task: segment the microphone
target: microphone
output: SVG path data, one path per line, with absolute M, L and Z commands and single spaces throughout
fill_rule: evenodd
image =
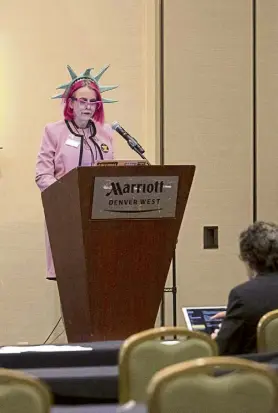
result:
M 126 131 L 120 125 L 117 121 L 114 121 L 112 124 L 112 129 L 119 133 L 122 137 L 126 140 L 130 147 L 138 153 L 142 155 L 145 151 L 136 139 L 133 137 Z

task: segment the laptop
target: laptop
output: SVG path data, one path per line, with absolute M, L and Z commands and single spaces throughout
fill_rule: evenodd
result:
M 203 332 L 208 334 L 212 334 L 215 330 L 219 328 L 223 320 L 221 319 L 211 320 L 211 317 L 219 312 L 226 311 L 227 307 L 223 306 L 218 306 L 214 307 L 183 307 L 182 309 L 186 324 L 188 329 L 192 331 L 196 331 Z

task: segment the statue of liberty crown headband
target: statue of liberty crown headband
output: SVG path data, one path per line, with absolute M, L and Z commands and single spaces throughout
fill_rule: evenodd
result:
M 83 73 L 78 76 L 68 64 L 67 67 L 69 73 L 71 77 L 71 80 L 67 83 L 65 83 L 57 87 L 56 89 L 60 89 L 64 90 L 64 92 L 54 96 L 52 96 L 52 99 L 65 98 L 67 95 L 67 93 L 75 82 L 82 80 L 88 80 L 96 84 L 98 87 L 101 93 L 115 89 L 119 86 L 118 85 L 106 86 L 100 86 L 99 81 L 110 65 L 108 65 L 102 68 L 99 73 L 93 76 L 91 74 L 91 70 L 92 72 L 93 68 L 89 68 L 84 71 Z M 102 98 L 102 102 L 105 103 L 114 103 L 118 101 L 116 100 L 108 99 Z

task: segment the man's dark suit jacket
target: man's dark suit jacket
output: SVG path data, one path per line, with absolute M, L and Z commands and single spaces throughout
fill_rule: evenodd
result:
M 216 340 L 218 344 L 220 355 L 231 355 L 253 353 L 257 351 L 256 330 L 260 318 L 268 312 L 273 310 L 278 309 L 278 273 L 270 273 L 266 274 L 262 274 L 232 289 L 229 295 L 226 317 L 223 322 Z

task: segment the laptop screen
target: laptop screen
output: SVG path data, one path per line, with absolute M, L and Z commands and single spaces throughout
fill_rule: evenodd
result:
M 219 328 L 221 323 L 222 323 L 223 319 L 211 320 L 211 317 L 221 311 L 227 311 L 225 306 L 217 307 L 183 307 L 182 309 L 185 319 L 185 321 L 189 330 L 204 332 L 208 334 L 212 334 L 215 330 Z

